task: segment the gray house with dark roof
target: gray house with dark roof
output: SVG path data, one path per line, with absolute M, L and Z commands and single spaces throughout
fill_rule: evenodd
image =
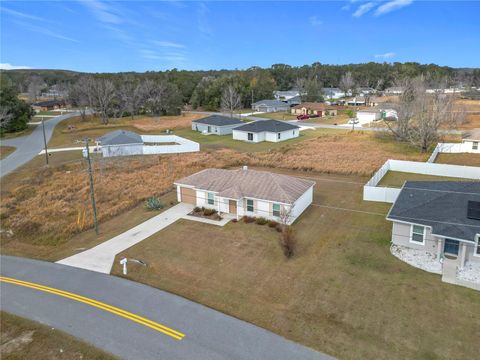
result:
M 96 140 L 97 145 L 101 145 L 101 150 L 104 157 L 120 156 L 139 155 L 143 154 L 143 148 L 144 142 L 141 136 L 133 132 L 124 130 L 117 130 L 106 134 Z
M 299 136 L 299 126 L 290 123 L 274 120 L 258 120 L 260 121 L 251 122 L 235 128 L 233 130 L 233 139 L 257 143 L 263 141 L 278 142 L 294 138 Z
M 233 129 L 246 123 L 238 119 L 233 118 L 220 115 L 212 115 L 205 118 L 200 119 L 192 121 L 192 130 L 201 132 L 205 134 L 209 134 L 224 135 L 231 134 Z
M 458 269 L 463 269 L 468 262 L 480 263 L 480 182 L 460 181 L 407 181 L 386 218 L 393 222 L 392 233 L 392 243 L 407 248 L 424 251 L 432 255 L 441 263 L 446 258 L 455 263 Z
M 290 107 L 290 105 L 285 102 L 277 100 L 271 100 L 265 99 L 267 100 L 263 100 L 252 103 L 252 109 L 259 112 L 272 112 L 289 111 Z

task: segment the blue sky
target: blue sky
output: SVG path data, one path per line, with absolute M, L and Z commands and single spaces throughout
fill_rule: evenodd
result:
M 267 67 L 276 63 L 301 65 L 314 63 L 340 64 L 376 61 L 398 62 L 413 61 L 459 67 L 480 67 L 480 2 L 391 0 L 380 1 L 370 0 L 288 2 L 220 1 L 211 2 L 189 1 L 110 2 L 86 0 L 82 1 L 4 1 L 0 3 L 1 29 L 0 62 L 2 68 L 28 67 L 33 68 L 64 69 L 93 72 L 139 71 L 172 69 L 243 69 L 252 66 Z

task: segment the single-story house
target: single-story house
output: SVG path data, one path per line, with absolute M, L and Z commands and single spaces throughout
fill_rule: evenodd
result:
M 205 118 L 200 119 L 192 121 L 192 130 L 201 132 L 207 134 L 211 134 L 222 135 L 231 134 L 234 128 L 244 124 L 244 122 L 238 119 L 233 118 L 219 115 L 212 115 Z
M 288 224 L 293 223 L 304 210 L 313 202 L 313 188 L 316 182 L 290 176 L 263 171 L 250 170 L 246 166 L 236 170 L 214 169 L 206 169 L 174 182 L 177 188 L 177 201 L 191 204 L 195 206 L 215 209 L 220 213 L 224 213 L 234 215 L 238 218 L 244 216 L 261 217 L 278 221 L 284 220 Z
M 366 101 L 365 97 L 355 97 L 350 99 L 349 99 L 345 101 L 345 104 L 349 106 L 364 106 L 366 105 Z
M 479 129 L 475 129 L 471 131 L 470 131 L 466 137 L 462 139 L 462 149 L 466 152 L 476 153 L 480 153 L 480 131 Z
M 327 105 L 324 103 L 307 102 L 294 106 L 291 110 L 292 115 L 318 115 L 319 117 L 330 116 L 337 116 L 337 107 Z
M 297 90 L 288 90 L 284 91 L 278 90 L 276 91 L 274 91 L 274 96 L 276 100 L 282 101 L 286 101 L 290 99 L 295 97 L 300 96 L 300 92 Z
M 133 132 L 124 130 L 117 130 L 106 134 L 96 140 L 97 146 L 101 146 L 102 155 L 105 157 L 120 156 L 139 155 L 143 154 L 143 148 L 144 142 L 141 136 Z
M 357 111 L 357 118 L 361 124 L 363 124 L 382 119 L 382 111 L 377 109 L 369 109 L 367 110 L 361 110 Z
M 256 102 L 252 104 L 252 109 L 258 112 L 275 112 L 288 111 L 290 107 L 288 104 L 282 101 L 276 100 L 262 100 Z
M 32 108 L 37 112 L 42 111 L 48 111 L 62 108 L 66 106 L 66 102 L 63 100 L 49 100 L 47 101 L 42 101 L 32 104 Z
M 347 95 L 339 88 L 322 88 L 322 94 L 323 94 L 325 98 L 332 99 L 339 99 Z
M 398 197 L 387 215 L 387 220 L 393 221 L 392 234 L 392 240 L 393 244 L 413 249 L 424 251 L 430 254 L 440 262 L 445 256 L 455 261 L 458 268 L 462 269 L 467 262 L 480 262 L 480 182 L 460 181 L 407 181 L 402 188 Z
M 263 141 L 274 142 L 278 142 L 298 137 L 300 128 L 299 126 L 290 123 L 274 120 L 260 120 L 258 121 L 251 122 L 233 129 L 233 139 L 257 143 Z
M 376 93 L 376 90 L 370 87 L 359 87 L 358 90 L 359 93 L 363 95 L 370 95 Z
M 396 87 L 390 87 L 385 89 L 384 92 L 385 95 L 399 95 L 403 94 L 404 90 L 404 88 L 402 87 L 398 87 L 398 86 Z

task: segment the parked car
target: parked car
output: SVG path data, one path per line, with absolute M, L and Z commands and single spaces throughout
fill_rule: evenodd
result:
M 310 116 L 308 115 L 298 115 L 297 118 L 297 120 L 305 120 L 310 118 Z
M 359 122 L 359 120 L 355 118 L 351 118 L 348 122 L 348 124 L 358 124 Z

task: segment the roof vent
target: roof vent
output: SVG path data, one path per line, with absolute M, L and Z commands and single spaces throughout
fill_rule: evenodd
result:
M 469 199 L 468 203 L 467 214 L 467 218 L 471 219 L 480 220 L 480 202 L 478 201 L 470 201 Z
M 248 170 L 248 166 L 244 165 L 246 166 L 243 166 L 243 170 L 246 171 Z

